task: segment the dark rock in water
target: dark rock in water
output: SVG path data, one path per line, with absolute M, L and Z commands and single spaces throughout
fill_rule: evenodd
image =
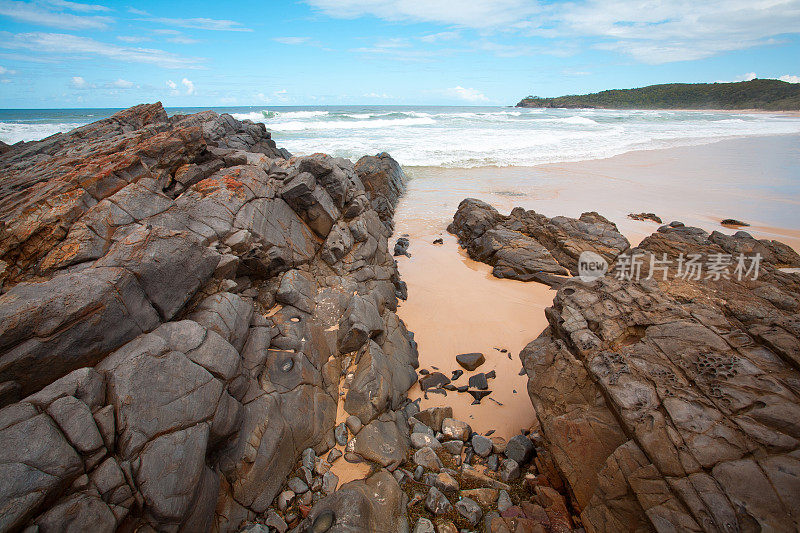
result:
M 475 404 L 479 403 L 485 397 L 489 395 L 493 391 L 487 390 L 467 390 L 468 393 L 473 396 Z
M 671 221 L 668 226 L 674 228 L 680 228 L 685 227 L 685 224 L 679 221 Z
M 473 371 L 480 366 L 485 362 L 484 354 L 480 353 L 466 353 L 464 354 L 460 354 L 456 356 L 457 362 L 464 368 L 469 371 Z
M 493 370 L 485 374 L 486 378 L 489 379 L 495 379 L 496 377 L 496 372 L 497 371 Z
M 736 219 L 724 219 L 721 221 L 721 225 L 728 226 L 750 226 L 750 224 Z
M 443 240 L 442 238 L 438 238 L 433 241 L 434 246 L 435 245 L 439 245 L 443 244 Z
M 440 372 L 434 372 L 419 378 L 420 386 L 422 390 L 428 390 L 428 389 L 440 387 L 446 384 L 450 383 L 450 379 Z
M 486 374 L 482 373 L 479 373 L 474 375 L 469 378 L 469 386 L 480 390 L 484 390 L 488 389 L 488 383 Z
M 661 224 L 663 220 L 654 213 L 646 213 L 642 213 L 634 214 L 629 214 L 628 217 L 634 220 L 640 221 L 649 220 Z
M 546 278 L 543 274 L 558 275 L 577 274 L 580 254 L 585 251 L 593 251 L 610 263 L 622 252 L 631 246 L 614 224 L 595 212 L 583 213 L 580 218 L 557 217 L 549 218 L 532 211 L 515 208 L 509 216 L 503 216 L 487 203 L 474 199 L 466 199 L 460 203 L 452 223 L 448 227 L 448 231 L 456 235 L 471 257 L 494 267 L 493 273 L 496 277 L 516 279 L 523 281 L 539 281 L 558 286 L 562 280 Z
M 408 249 L 410 245 L 410 240 L 406 237 L 400 237 L 396 242 L 394 249 L 393 255 L 396 256 L 405 255 L 410 257 L 410 254 L 408 254 Z
M 452 370 L 451 380 L 454 381 L 460 378 L 463 374 L 463 370 L 458 369 L 453 371 Z

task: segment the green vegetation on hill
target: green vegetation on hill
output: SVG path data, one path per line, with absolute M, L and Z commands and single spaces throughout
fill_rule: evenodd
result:
M 800 110 L 800 84 L 793 84 L 773 79 L 755 79 L 750 81 L 729 83 L 663 84 L 634 89 L 609 90 L 585 95 L 574 95 L 549 98 L 530 96 L 520 101 L 516 107 L 640 109 L 745 109 L 778 110 Z

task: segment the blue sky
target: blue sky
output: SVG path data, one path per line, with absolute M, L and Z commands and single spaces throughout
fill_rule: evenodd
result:
M 756 77 L 800 82 L 800 0 L 665 1 L 661 0 L 581 0 L 570 2 L 545 2 L 522 0 L 332 0 L 225 2 L 202 0 L 79 3 L 66 0 L 0 0 L 0 108 L 83 107 L 121 107 L 160 99 L 166 106 L 378 104 L 436 104 L 511 105 L 526 95 L 552 96 L 670 82 L 734 81 Z

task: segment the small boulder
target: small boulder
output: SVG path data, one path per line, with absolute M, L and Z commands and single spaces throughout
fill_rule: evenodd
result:
M 475 501 L 468 497 L 464 497 L 456 503 L 456 508 L 460 515 L 462 516 L 473 525 L 476 525 L 482 516 L 482 511 L 479 505 Z
M 488 438 L 484 436 L 478 434 L 474 434 L 471 439 L 471 443 L 474 450 L 476 454 L 482 457 L 486 457 L 489 456 L 493 449 L 493 445 L 492 441 Z
M 469 386 L 476 389 L 484 391 L 488 389 L 488 383 L 486 374 L 483 373 L 479 373 L 474 375 L 469 378 Z
M 431 435 L 424 433 L 411 433 L 411 442 L 412 446 L 416 449 L 420 449 L 425 447 L 429 447 L 433 449 L 441 448 L 442 444 Z
M 509 495 L 507 491 L 503 490 L 500 490 L 497 499 L 497 508 L 500 513 L 504 512 L 511 507 L 513 504 Z
M 502 462 L 500 469 L 500 476 L 502 481 L 507 483 L 515 480 L 520 477 L 520 473 L 519 464 L 512 459 L 507 459 Z
M 442 472 L 434 477 L 433 481 L 433 485 L 440 490 L 445 493 L 454 493 L 459 491 L 460 487 L 458 481 L 452 476 L 446 472 Z
M 535 447 L 529 438 L 523 435 L 516 435 L 507 442 L 505 449 L 505 456 L 516 461 L 519 465 L 523 465 L 529 462 L 535 455 Z
M 453 414 L 452 407 L 446 406 L 448 407 L 432 407 L 419 412 L 415 416 L 416 419 L 430 428 L 434 431 L 441 431 L 442 423 L 445 418 L 452 418 Z
M 480 353 L 467 353 L 463 354 L 456 355 L 457 362 L 464 368 L 469 371 L 473 371 L 483 364 L 485 362 L 485 358 L 484 354 Z
M 428 518 L 420 517 L 415 525 L 412 533 L 435 533 L 434 526 L 432 522 Z
M 440 490 L 435 487 L 430 487 L 429 491 L 425 499 L 425 508 L 435 515 L 440 515 L 448 513 L 452 510 L 453 506 L 444 494 Z
M 441 461 L 438 457 L 433 449 L 429 447 L 425 447 L 416 451 L 414 455 L 414 463 L 429 470 L 439 471 L 442 467 Z
M 451 418 L 445 418 L 442 423 L 442 434 L 447 438 L 453 440 L 459 440 L 465 442 L 470 438 L 472 431 L 470 426 L 465 422 Z

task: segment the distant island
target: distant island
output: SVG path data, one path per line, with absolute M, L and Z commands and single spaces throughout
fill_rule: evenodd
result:
M 750 81 L 726 83 L 666 84 L 652 85 L 641 88 L 608 90 L 584 95 L 572 95 L 549 98 L 529 96 L 517 103 L 515 107 L 540 108 L 597 108 L 620 109 L 751 109 L 781 111 L 789 111 L 800 110 L 800 85 L 773 79 L 755 79 Z

